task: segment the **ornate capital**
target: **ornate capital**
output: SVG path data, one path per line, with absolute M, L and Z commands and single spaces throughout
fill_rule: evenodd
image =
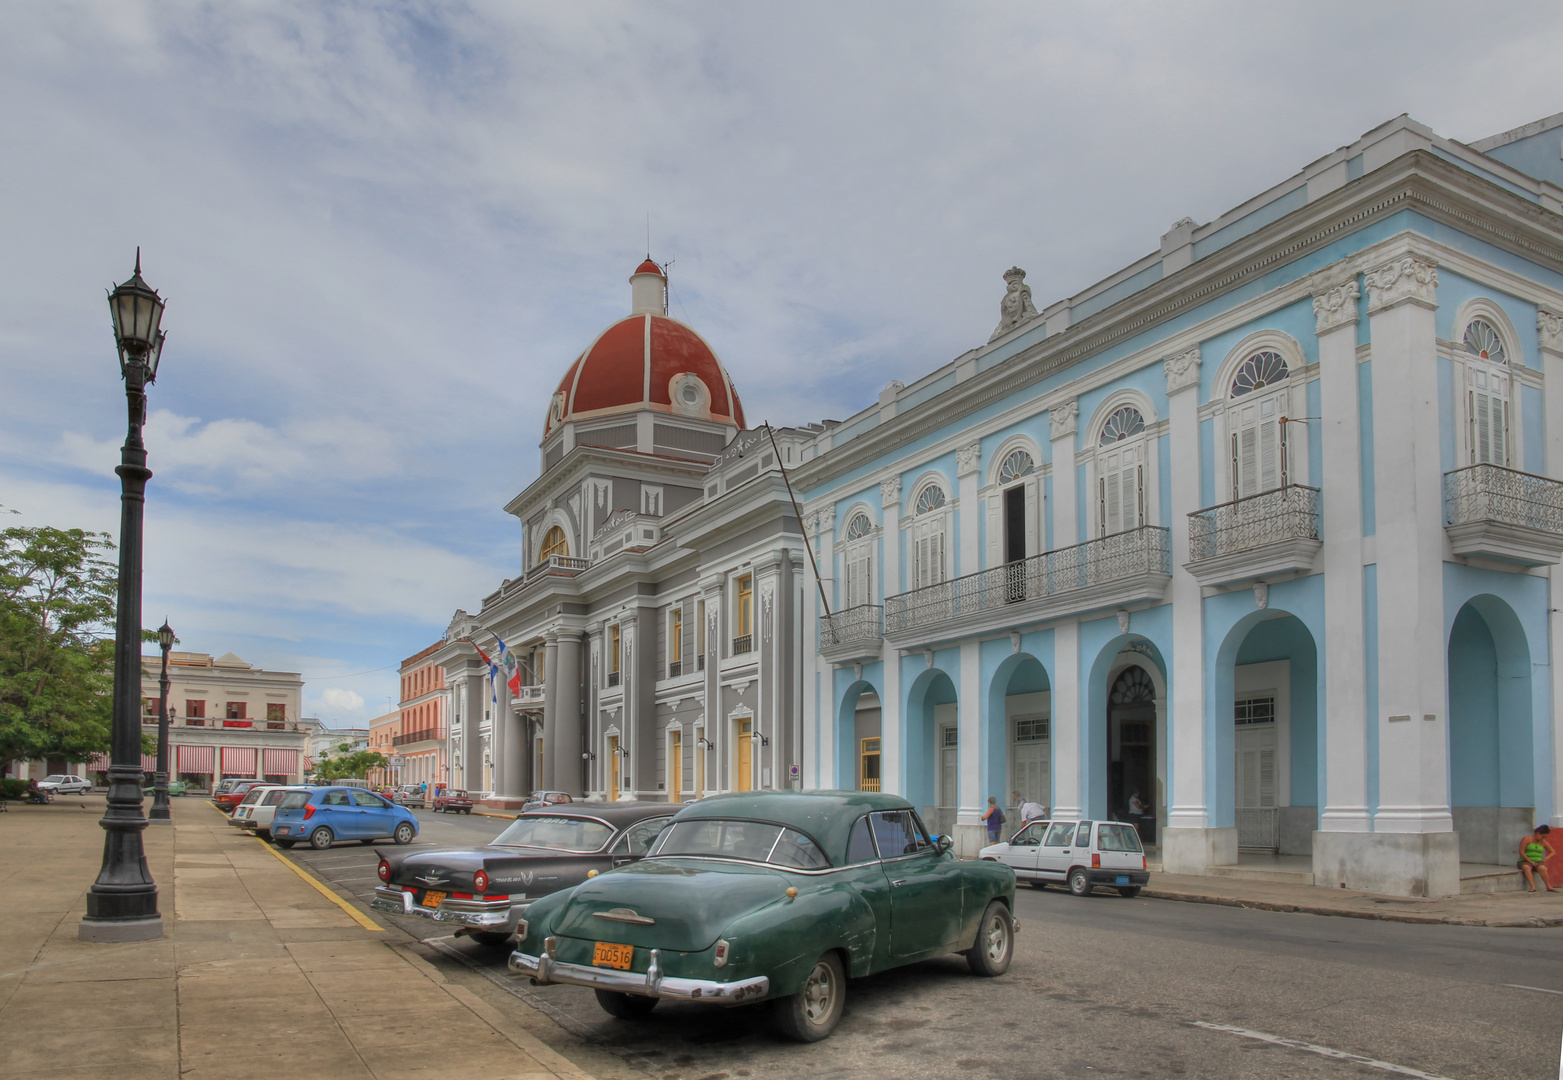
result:
M 980 458 L 980 444 L 973 443 L 957 449 L 957 475 L 962 477 L 974 473 L 978 470 Z
M 901 495 L 902 483 L 899 476 L 895 476 L 881 482 L 880 486 L 882 501 L 882 506 L 886 508 L 899 505 Z
M 1360 287 L 1353 275 L 1349 280 L 1329 286 L 1316 287 L 1312 300 L 1316 321 L 1316 335 L 1321 336 L 1334 329 L 1357 323 L 1357 301 L 1360 296 Z
M 1055 441 L 1075 434 L 1077 430 L 1079 406 L 1077 399 L 1072 399 L 1053 407 L 1050 411 L 1050 438 Z
M 1541 349 L 1556 353 L 1563 354 L 1563 315 L 1543 308 L 1538 308 L 1537 322 L 1539 345 Z
M 1197 387 L 1199 383 L 1201 359 L 1198 345 L 1164 360 L 1164 370 L 1166 381 L 1166 390 L 1169 396 L 1190 387 Z
M 834 528 L 835 516 L 835 510 L 834 506 L 826 506 L 816 512 L 819 527 L 822 533 L 828 534 L 832 532 Z
M 1405 255 L 1389 263 L 1365 272 L 1364 281 L 1368 294 L 1370 315 L 1405 302 L 1410 302 L 1431 308 L 1437 306 L 1437 269 L 1434 263 L 1414 255 Z

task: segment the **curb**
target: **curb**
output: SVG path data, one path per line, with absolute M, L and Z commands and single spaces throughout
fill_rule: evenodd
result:
M 1148 898 L 1249 909 L 1407 923 L 1514 928 L 1547 928 L 1563 926 L 1563 915 L 1555 917 L 1533 917 L 1521 919 L 1492 919 L 1470 918 L 1448 915 L 1420 915 L 1408 912 L 1384 911 L 1358 911 L 1318 905 L 1296 904 L 1278 901 L 1249 900 L 1240 898 L 1189 893 L 1146 887 L 1140 895 Z

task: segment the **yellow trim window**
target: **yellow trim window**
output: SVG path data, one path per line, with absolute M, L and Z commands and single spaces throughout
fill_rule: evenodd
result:
M 752 634 L 753 598 L 753 580 L 752 575 L 745 575 L 739 579 L 737 586 L 737 636 L 745 637 Z
M 539 562 L 543 561 L 554 555 L 568 558 L 569 552 L 568 541 L 564 532 L 561 527 L 556 525 L 550 528 L 544 536 L 542 546 L 539 553 Z
M 700 662 L 698 666 L 703 670 L 703 663 L 706 652 L 706 634 L 705 630 L 706 624 L 706 601 L 702 599 L 696 602 L 696 610 L 695 653 Z
M 620 670 L 621 658 L 621 627 L 617 624 L 610 626 L 610 673 L 618 674 Z

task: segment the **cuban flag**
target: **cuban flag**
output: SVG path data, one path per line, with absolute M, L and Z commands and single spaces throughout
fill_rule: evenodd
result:
M 497 696 L 494 691 L 494 678 L 497 672 L 497 666 L 493 660 L 484 652 L 480 646 L 473 642 L 473 646 L 488 667 L 491 687 L 491 702 L 497 706 Z
M 506 683 L 510 690 L 513 697 L 519 698 L 521 683 L 521 667 L 516 657 L 495 633 L 495 638 L 498 645 L 501 661 L 507 675 Z

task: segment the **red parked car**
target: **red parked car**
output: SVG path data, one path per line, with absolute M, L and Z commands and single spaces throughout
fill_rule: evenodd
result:
M 244 780 L 235 784 L 226 791 L 214 796 L 213 801 L 217 806 L 226 812 L 231 814 L 251 789 L 262 782 L 257 780 Z
M 435 812 L 453 812 L 471 814 L 474 803 L 467 791 L 460 790 L 443 789 L 434 796 L 431 809 Z

